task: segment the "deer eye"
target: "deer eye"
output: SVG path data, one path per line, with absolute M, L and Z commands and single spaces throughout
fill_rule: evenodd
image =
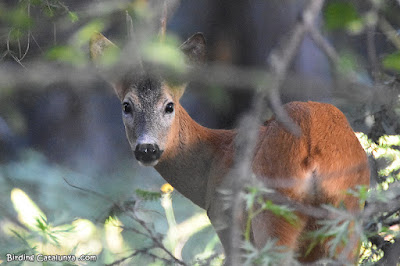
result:
M 165 108 L 165 113 L 172 113 L 174 110 L 174 104 L 171 102 L 167 104 Z
M 124 102 L 122 105 L 122 109 L 125 115 L 126 114 L 130 114 L 132 111 L 132 107 L 129 102 Z

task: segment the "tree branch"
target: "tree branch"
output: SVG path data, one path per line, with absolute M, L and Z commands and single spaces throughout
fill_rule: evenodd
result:
M 294 29 L 290 34 L 288 40 L 277 49 L 271 52 L 268 61 L 272 75 L 269 83 L 268 90 L 260 90 L 257 92 L 253 109 L 250 115 L 245 117 L 241 122 L 236 140 L 236 150 L 234 171 L 231 177 L 233 179 L 232 190 L 232 217 L 231 240 L 232 246 L 230 262 L 233 265 L 241 265 L 241 253 L 240 251 L 242 240 L 240 220 L 243 210 L 243 199 L 241 194 L 244 184 L 251 184 L 252 171 L 251 166 L 255 144 L 258 136 L 258 124 L 262 114 L 264 113 L 266 99 L 269 95 L 271 106 L 276 116 L 277 120 L 283 124 L 289 131 L 296 135 L 301 135 L 299 127 L 293 123 L 291 119 L 283 109 L 279 94 L 280 88 L 287 75 L 290 66 L 306 34 L 315 22 L 323 6 L 324 0 L 310 0 L 308 5 L 303 12 L 303 20 L 298 22 Z

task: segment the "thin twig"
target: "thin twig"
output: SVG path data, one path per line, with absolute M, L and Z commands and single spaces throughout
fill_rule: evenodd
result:
M 24 53 L 21 57 L 20 55 L 20 61 L 22 61 L 24 59 L 28 52 L 30 47 L 30 43 L 31 29 L 29 28 L 27 35 L 27 45 Z M 27 9 L 28 17 L 30 17 L 30 3 L 28 3 Z
M 335 67 L 340 64 L 340 57 L 333 46 L 325 39 L 317 28 L 311 26 L 310 31 L 310 35 L 313 40 L 318 47 L 328 56 L 329 60 L 333 63 Z
M 52 22 L 53 26 L 53 45 L 57 45 L 57 34 L 56 23 L 54 22 Z
M 127 231 L 131 231 L 135 233 L 136 234 L 141 235 L 147 238 L 151 238 L 151 236 L 147 233 L 142 232 L 139 230 L 133 227 L 121 226 L 120 227 L 120 228 Z M 132 219 L 135 220 L 137 219 Z
M 141 253 L 144 253 L 145 251 L 145 249 L 140 249 L 142 250 L 137 250 L 135 251 L 131 254 L 126 257 L 120 259 L 108 264 L 105 265 L 107 266 L 111 266 L 118 265 L 127 260 L 136 256 Z
M 159 248 L 163 250 L 173 261 L 181 265 L 185 265 L 187 264 L 183 261 L 175 257 L 162 243 L 154 234 L 151 229 L 149 229 L 144 221 L 140 219 L 133 213 L 132 212 L 130 216 L 137 222 L 146 230 L 154 244 Z
M 168 12 L 167 0 L 164 0 L 163 5 L 161 20 L 161 24 L 160 31 L 159 36 L 160 34 L 160 41 L 163 42 L 165 41 L 166 29 L 167 26 Z
M 20 40 L 19 34 L 18 33 L 17 41 L 18 53 L 18 57 L 21 58 L 22 56 L 22 50 Z
M 131 254 L 125 257 L 108 264 L 105 265 L 110 266 L 118 265 L 125 261 L 134 257 L 140 254 L 145 254 L 155 259 L 157 259 L 163 261 L 168 264 L 171 264 L 172 261 L 161 257 L 154 254 L 149 251 L 154 247 L 147 247 L 149 248 L 145 248 L 137 250 L 136 250 Z
M 126 12 L 126 18 L 127 34 L 128 40 L 131 40 L 132 39 L 134 35 L 134 31 L 133 22 L 132 18 L 128 12 L 127 10 Z
M 71 183 L 64 177 L 62 177 L 65 182 L 71 187 L 88 193 L 92 194 L 98 197 L 106 200 L 110 202 L 115 205 L 116 203 L 110 198 L 100 193 L 93 190 L 88 189 L 77 186 Z
M 291 34 L 289 40 L 281 45 L 278 49 L 272 51 L 269 56 L 268 60 L 269 66 L 271 70 L 273 79 L 270 86 L 269 96 L 271 105 L 276 115 L 277 120 L 281 122 L 290 132 L 296 135 L 301 135 L 300 129 L 297 125 L 293 123 L 291 119 L 283 109 L 279 94 L 280 88 L 287 75 L 288 70 L 307 32 L 314 28 L 315 22 L 323 6 L 324 0 L 311 0 L 302 15 L 302 20 L 298 22 Z M 259 98 L 264 100 L 267 96 L 263 93 L 262 97 Z M 263 106 L 262 101 L 258 105 Z
M 371 75 L 373 79 L 375 84 L 377 83 L 380 71 L 379 62 L 377 55 L 376 47 L 375 42 L 375 34 L 377 26 L 377 21 L 374 21 L 368 25 L 367 30 L 367 52 L 370 69 Z M 379 14 L 378 13 L 377 7 L 376 5 L 372 5 L 372 7 L 370 11 L 371 15 L 377 19 L 378 19 Z
M 297 135 L 301 134 L 299 126 L 293 123 L 291 119 L 283 108 L 279 93 L 280 88 L 287 75 L 288 70 L 303 40 L 306 33 L 314 24 L 323 6 L 324 0 L 311 0 L 303 12 L 303 20 L 298 22 L 289 36 L 291 37 L 277 49 L 271 52 L 268 61 L 272 74 L 270 82 L 269 90 L 262 90 L 258 91 L 251 116 L 253 118 L 244 117 L 250 121 L 243 121 L 243 125 L 239 129 L 237 140 L 239 142 L 238 147 L 245 147 L 237 151 L 235 158 L 235 174 L 233 174 L 232 201 L 232 219 L 231 240 L 232 246 L 230 262 L 233 265 L 241 265 L 240 247 L 242 238 L 239 218 L 242 214 L 243 208 L 243 201 L 241 194 L 244 184 L 251 183 L 250 177 L 252 176 L 251 163 L 253 157 L 253 153 L 258 133 L 258 121 L 264 112 L 265 100 L 269 97 L 272 108 L 278 121 L 293 134 Z M 246 133 L 242 132 L 244 129 Z
M 400 50 L 400 37 L 397 30 L 387 21 L 384 17 L 380 16 L 378 22 L 378 26 L 392 44 L 399 50 Z
M 125 227 L 121 227 L 132 231 L 138 234 L 142 235 L 151 239 L 155 246 L 161 249 L 175 262 L 181 265 L 186 265 L 185 261 L 180 260 L 177 258 L 163 245 L 161 240 L 160 240 L 156 237 L 151 229 L 147 227 L 146 223 L 144 221 L 137 217 L 133 211 L 129 211 L 131 212 L 124 212 L 128 215 L 134 220 L 140 224 L 145 230 L 148 233 L 146 234 L 134 228 Z M 90 193 L 96 196 L 109 201 L 115 206 L 119 207 L 121 210 L 126 211 L 123 207 L 116 203 L 111 199 L 95 191 L 80 187 L 72 184 L 64 177 L 63 176 L 64 181 L 70 186 L 76 189 L 86 192 Z M 130 257 L 123 259 L 124 260 L 129 258 Z
M 3 61 L 5 57 L 9 54 L 9 51 L 6 51 L 1 55 L 0 60 L 1 61 Z
M 381 264 L 382 265 L 397 265 L 399 261 L 400 257 L 400 238 L 398 237 L 396 237 L 390 245 L 385 246 L 385 247 L 383 250 L 384 254 L 383 258 L 379 261 Z
M 6 47 L 8 52 L 11 52 L 10 47 L 10 39 L 11 33 L 13 30 L 14 29 L 10 29 L 10 31 L 9 31 L 6 43 Z
M 43 50 L 36 40 L 36 37 L 35 39 L 34 35 L 31 34 L 31 37 L 32 39 L 35 43 L 37 47 L 38 47 L 42 54 L 44 54 L 44 51 Z
M 26 70 L 28 69 L 20 62 L 20 61 L 16 56 L 11 53 L 8 54 L 22 67 Z
M 26 56 L 27 55 L 30 48 L 30 41 L 31 31 L 28 31 L 27 36 L 28 36 L 27 39 L 27 45 L 24 53 L 20 58 L 19 60 L 22 61 Z

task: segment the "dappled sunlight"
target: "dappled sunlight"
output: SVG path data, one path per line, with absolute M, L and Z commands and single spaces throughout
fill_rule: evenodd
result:
M 18 188 L 14 188 L 11 192 L 11 200 L 13 204 L 14 208 L 17 212 L 19 221 L 30 229 L 36 231 L 38 230 L 38 220 L 46 219 L 45 215 L 39 208 L 30 198 L 25 192 Z
M 388 190 L 390 184 L 400 179 L 400 152 L 398 148 L 400 145 L 400 135 L 385 135 L 379 138 L 379 140 L 375 143 L 368 139 L 367 135 L 360 133 L 356 133 L 357 136 L 361 144 L 365 150 L 368 154 L 372 155 L 375 160 L 380 160 L 380 164 L 384 166 L 378 173 L 384 180 L 379 184 L 379 188 L 384 190 Z
M 250 266 L 254 265 L 331 264 L 347 265 L 354 262 L 361 245 L 360 264 L 397 265 L 400 261 L 396 249 L 400 244 L 400 137 L 400 66 L 400 20 L 395 18 L 400 12 L 400 1 L 379 0 L 239 1 L 166 1 L 131 0 L 113 1 L 21 0 L 0 2 L 0 254 L 0 264 L 23 265 L 217 265 Z M 67 260 L 52 260 L 50 256 L 65 256 Z
M 167 220 L 169 227 L 167 234 L 164 240 L 165 245 L 170 249 L 177 258 L 182 259 L 182 250 L 185 245 L 191 236 L 199 232 L 203 229 L 211 225 L 209 218 L 205 212 L 198 213 L 178 224 L 175 219 L 171 194 L 175 190 L 169 183 L 165 183 L 161 188 L 162 193 L 161 201 L 161 205 L 164 209 Z
M 121 221 L 118 218 L 114 217 L 109 217 L 106 221 L 104 225 L 105 235 L 107 245 L 110 251 L 114 253 L 118 253 L 122 251 L 124 246 L 124 241 L 122 236 L 121 233 L 123 230 L 121 226 L 123 225 Z
M 27 238 L 26 242 L 30 247 L 38 252 L 45 254 L 69 254 L 72 252 L 77 256 L 84 254 L 99 255 L 103 248 L 101 240 L 101 235 L 95 225 L 90 221 L 86 219 L 78 219 L 69 224 L 60 225 L 55 227 L 48 223 L 46 216 L 34 202 L 30 198 L 25 192 L 15 187 L 11 192 L 11 200 L 18 215 L 18 220 L 29 229 L 34 237 L 29 237 L 30 233 L 26 230 L 21 228 L 10 222 L 6 222 L 2 224 L 2 229 L 7 235 Z
M 194 215 L 181 223 L 176 225 L 174 228 L 170 227 L 167 233 L 165 240 L 166 243 L 174 243 L 174 251 L 175 255 L 180 254 L 184 246 L 191 236 L 212 225 L 211 224 L 207 215 L 205 212 L 203 212 Z
M 75 255 L 87 254 L 99 255 L 103 248 L 101 240 L 101 235 L 99 231 L 95 225 L 89 220 L 85 219 L 78 219 L 70 223 L 74 228 L 71 234 L 67 235 L 65 239 L 64 243 L 68 244 L 68 248 L 72 251 L 76 247 Z

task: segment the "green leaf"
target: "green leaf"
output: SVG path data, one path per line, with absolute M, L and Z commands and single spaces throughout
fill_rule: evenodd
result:
M 379 145 L 382 146 L 390 147 L 391 146 L 400 146 L 400 135 L 385 135 L 381 137 L 380 137 L 378 141 Z M 399 58 L 400 60 L 400 57 Z
M 45 217 L 41 216 L 39 219 L 39 216 L 36 220 L 37 224 L 37 227 L 39 230 L 44 232 L 45 231 L 49 228 L 48 227 L 47 221 Z
M 318 221 L 320 227 L 314 231 L 308 233 L 306 237 L 309 237 L 313 240 L 305 254 L 309 254 L 316 245 L 323 242 L 323 241 L 327 241 L 327 245 L 329 248 L 329 252 L 330 256 L 333 256 L 341 245 L 348 243 L 349 239 L 349 234 L 351 222 L 358 222 L 355 220 L 350 221 L 348 217 L 345 217 L 345 210 L 342 214 L 343 211 L 332 206 L 325 206 L 325 208 L 331 212 L 332 217 L 335 216 L 338 218 L 334 219 L 330 219 L 326 220 Z
M 77 16 L 76 12 L 72 12 L 70 11 L 69 10 L 68 15 L 71 21 L 72 22 L 74 23 L 78 21 L 79 19 L 78 14 Z
M 383 66 L 387 69 L 392 70 L 398 72 L 400 72 L 400 51 L 393 53 L 384 57 L 382 61 Z
M 358 59 L 355 54 L 354 54 L 350 52 L 344 52 L 339 54 L 339 58 L 338 67 L 339 72 L 345 74 L 351 71 L 357 71 L 359 68 Z
M 248 193 L 245 194 L 244 199 L 245 197 L 246 206 L 246 210 L 250 210 L 254 205 L 254 203 L 256 196 L 258 192 L 258 190 L 254 187 L 248 187 Z
M 34 6 L 38 6 L 42 4 L 42 1 L 40 0 L 30 0 L 30 4 Z
M 262 203 L 262 209 L 264 210 L 268 210 L 270 211 L 277 216 L 283 217 L 287 222 L 294 226 L 297 224 L 298 218 L 296 214 L 294 214 L 293 210 L 290 208 L 284 205 L 278 205 L 269 200 L 268 200 Z
M 150 201 L 154 201 L 160 199 L 162 195 L 161 192 L 145 191 L 147 190 L 136 189 L 135 191 L 136 195 L 143 199 L 143 200 Z
M 54 17 L 55 13 L 53 9 L 54 8 L 46 8 L 42 10 L 44 11 L 43 12 L 46 16 L 50 18 Z
M 82 53 L 81 51 L 73 47 L 69 46 L 56 46 L 52 48 L 46 54 L 48 59 L 53 60 L 64 61 L 62 62 L 70 63 L 76 65 L 82 65 L 86 62 L 86 58 Z
M 11 192 L 11 200 L 13 204 L 14 208 L 18 214 L 18 219 L 25 225 L 32 230 L 36 231 L 38 227 L 37 226 L 37 222 L 40 221 L 40 217 L 45 220 L 46 216 L 40 209 L 24 191 L 18 188 L 14 188 Z
M 157 41 L 155 42 L 151 42 L 146 45 L 143 50 L 144 59 L 151 62 L 155 63 L 173 70 L 177 73 L 181 73 L 185 71 L 186 67 L 184 55 L 180 51 L 177 47 L 177 41 L 174 37 L 166 36 L 165 42 L 161 43 Z
M 12 30 L 11 30 L 10 34 L 9 37 L 10 35 L 10 40 L 13 41 L 17 41 L 23 37 L 25 33 L 19 29 L 17 28 Z
M 17 238 L 21 241 L 22 241 L 24 245 L 30 249 L 31 249 L 30 245 L 27 240 L 27 237 L 23 236 L 18 232 L 12 229 L 10 229 L 10 232 L 16 236 L 16 238 Z
M 75 42 L 76 46 L 80 46 L 87 45 L 88 42 L 95 32 L 101 32 L 104 28 L 104 23 L 100 20 L 96 19 L 82 26 L 77 33 L 76 33 L 74 38 L 76 39 Z
M 361 23 L 361 19 L 355 7 L 351 2 L 345 1 L 333 1 L 328 4 L 325 9 L 324 15 L 325 21 L 325 25 L 328 30 L 347 29 L 355 32 L 355 25 Z
M 10 10 L 0 10 L 0 19 L 4 19 L 10 26 L 16 29 L 23 31 L 27 30 L 33 26 L 33 21 L 24 8 L 20 7 Z

